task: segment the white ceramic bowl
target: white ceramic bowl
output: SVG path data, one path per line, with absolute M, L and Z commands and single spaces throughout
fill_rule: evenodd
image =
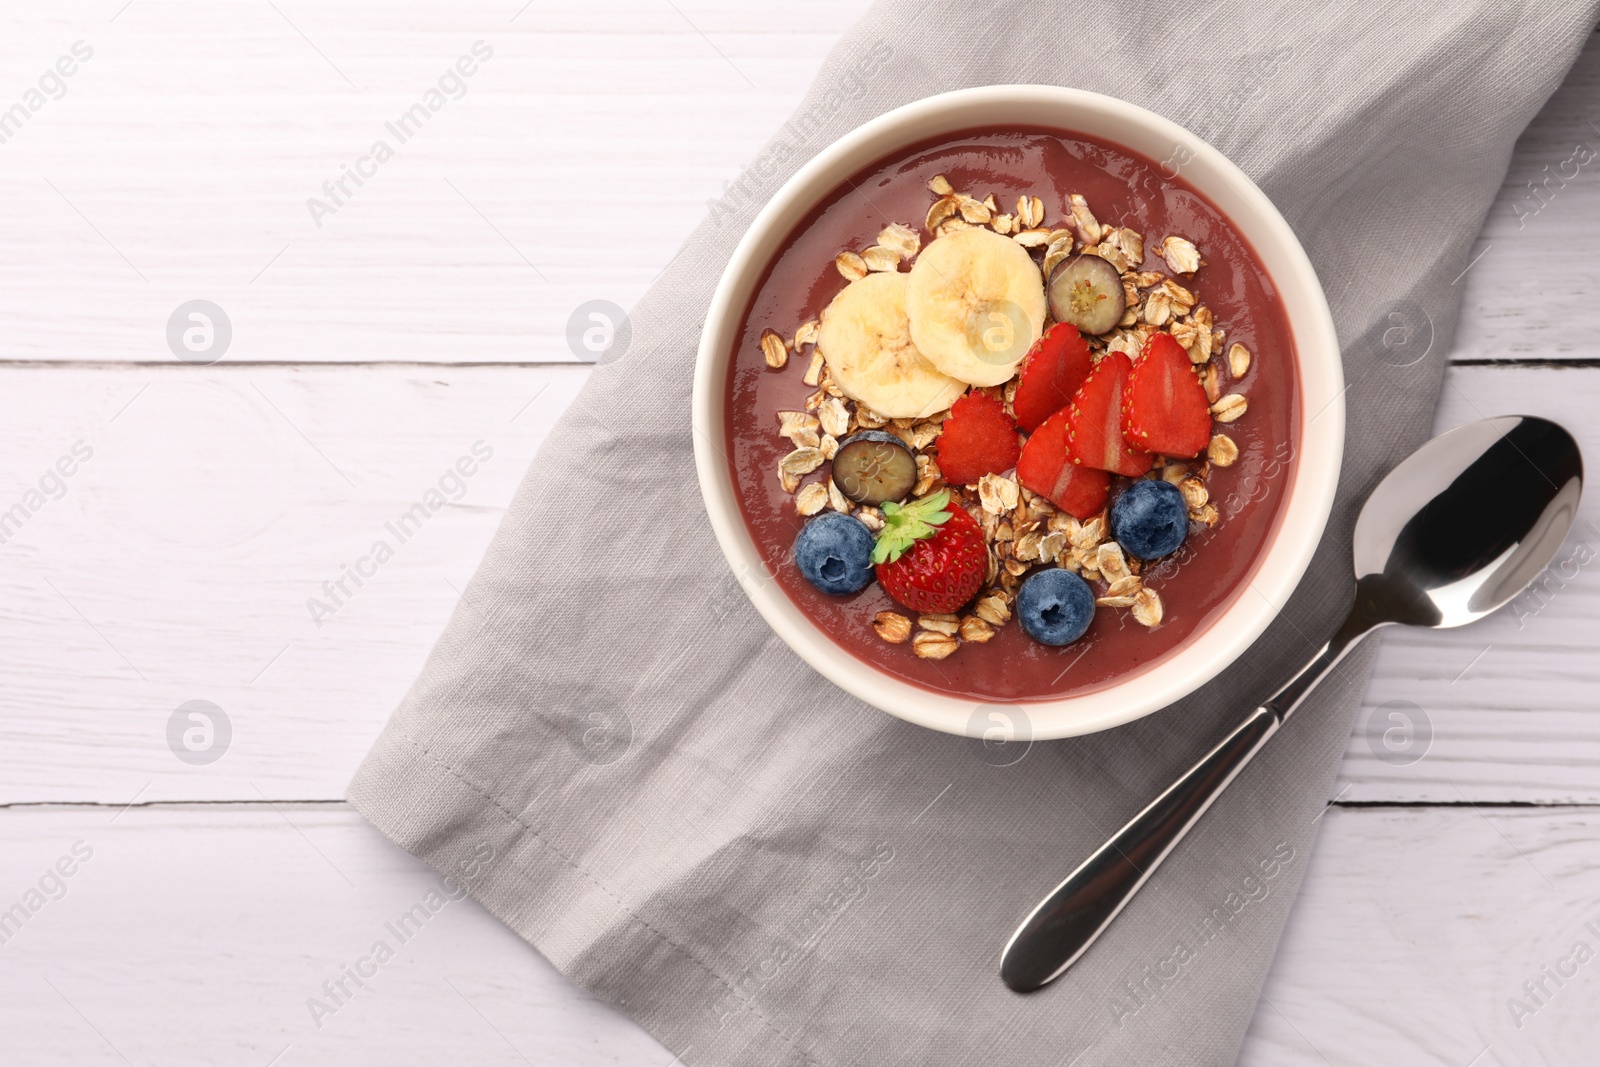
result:
M 848 177 L 870 164 L 932 137 L 980 128 L 1033 126 L 1085 133 L 1123 146 L 1149 158 L 1180 162 L 1182 176 L 1216 205 L 1253 246 L 1284 303 L 1297 353 L 1301 422 L 1288 494 L 1277 526 L 1250 581 L 1253 591 L 1240 596 L 1207 628 L 1173 650 L 1158 668 L 1134 675 L 1096 692 L 1011 705 L 1013 729 L 1037 739 L 1073 736 L 1121 725 L 1173 703 L 1211 679 L 1247 649 L 1270 623 L 1299 582 L 1323 534 L 1338 480 L 1344 436 L 1343 377 L 1338 345 L 1328 305 L 1309 260 L 1285 220 L 1253 182 L 1222 154 L 1185 129 L 1140 107 L 1103 95 L 1051 86 L 1005 85 L 950 92 L 900 107 L 850 132 L 799 169 L 758 215 L 732 256 L 712 301 L 697 354 L 692 413 L 697 472 L 712 527 L 736 576 L 762 576 L 764 565 L 745 524 L 723 452 L 725 383 L 749 299 L 765 268 L 791 230 Z M 992 725 L 969 697 L 937 694 L 884 673 L 841 649 L 792 602 L 777 581 L 740 580 L 765 621 L 812 667 L 852 695 L 905 720 L 946 733 L 979 735 Z

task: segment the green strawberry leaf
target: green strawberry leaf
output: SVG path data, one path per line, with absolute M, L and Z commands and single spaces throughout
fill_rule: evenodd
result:
M 884 503 L 881 508 L 885 525 L 877 536 L 871 558 L 875 564 L 895 562 L 919 540 L 934 536 L 938 527 L 949 520 L 949 491 L 942 490 L 927 497 L 903 505 L 890 502 Z

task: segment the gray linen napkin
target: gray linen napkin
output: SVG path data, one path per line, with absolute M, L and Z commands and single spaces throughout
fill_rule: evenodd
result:
M 1234 1060 L 1300 878 L 1372 659 L 1358 653 L 1229 792 L 1089 955 L 1050 989 L 1024 999 L 998 982 L 997 952 L 1021 916 L 1076 863 L 1256 703 L 1330 631 L 1349 594 L 1349 535 L 1359 503 L 1384 472 L 1427 436 L 1453 332 L 1461 273 L 1520 131 L 1559 82 L 1593 24 L 1596 0 L 1564 6 L 1526 0 L 1344 5 L 1159 2 L 1079 4 L 881 1 L 836 48 L 798 113 L 739 180 L 632 314 L 632 345 L 620 361 L 601 367 L 547 441 L 437 649 L 351 785 L 350 800 L 389 837 L 449 874 L 576 982 L 625 1010 L 690 1064 L 1223 1064 Z M 702 514 L 691 461 L 688 397 L 698 330 L 721 267 L 755 212 L 794 168 L 841 133 L 894 106 L 943 90 L 995 82 L 1050 82 L 1121 96 L 1188 126 L 1250 172 L 1296 228 L 1326 287 L 1345 349 L 1349 435 L 1339 501 L 1318 559 L 1277 622 L 1241 661 L 1183 703 L 1116 731 L 987 758 L 978 743 L 910 727 L 853 700 L 814 674 L 767 629 L 729 575 Z

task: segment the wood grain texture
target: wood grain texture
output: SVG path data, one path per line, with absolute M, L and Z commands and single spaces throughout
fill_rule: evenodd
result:
M 381 1064 L 569 1064 L 665 1067 L 671 1056 L 620 1013 L 574 987 L 507 928 L 349 810 L 257 805 L 144 810 L 105 808 L 0 812 L 0 910 L 20 902 L 77 842 L 92 855 L 58 886 L 48 881 L 35 912 L 0 931 L 0 1063 L 32 1066 L 122 1064 L 366 1067 Z M 359 963 L 381 939 L 394 954 L 379 966 Z M 389 928 L 420 903 L 427 921 L 398 926 L 406 941 Z M 359 987 L 343 973 L 357 965 L 370 973 Z M 323 986 L 343 979 L 346 996 Z
M 403 945 L 389 926 L 442 885 L 441 879 L 342 806 L 255 805 L 185 807 L 18 809 L 0 812 L 0 908 L 10 908 L 79 840 L 94 854 L 0 946 L 0 1060 L 37 1067 L 106 1063 L 217 1064 L 348 1065 L 430 1063 L 668 1066 L 673 1056 L 617 1012 L 574 988 L 529 947 L 470 900 L 444 901 Z M 1593 839 L 1600 826 L 1600 809 L 1334 809 L 1323 817 L 1317 849 L 1240 1062 L 1248 1067 L 1365 1067 L 1374 1063 L 1465 1065 L 1492 1046 L 1476 1065 L 1582 1064 L 1599 1039 L 1600 961 L 1591 960 L 1535 1006 L 1521 986 L 1560 964 L 1580 939 L 1600 953 L 1600 875 Z M 337 1004 L 323 989 L 381 941 L 396 953 L 345 1000 Z M 1512 1015 L 1512 996 L 1537 1009 Z M 330 1014 L 307 1005 L 313 996 L 334 1009 Z
M 228 361 L 571 361 L 565 327 L 577 306 L 595 298 L 631 307 L 724 188 L 789 115 L 838 34 L 866 9 L 865 0 L 679 3 L 616 0 L 599 8 L 531 6 L 478 1 L 445 9 L 426 4 L 190 4 L 137 0 L 111 22 L 109 3 L 58 3 L 10 13 L 0 60 L 13 75 L 0 94 L 7 104 L 79 39 L 95 54 L 0 150 L 0 191 L 10 211 L 0 242 L 0 316 L 8 325 L 0 359 L 169 361 L 165 324 L 178 305 L 200 297 L 219 303 L 234 325 Z M 1600 333 L 1595 257 L 1580 251 L 1600 244 L 1600 160 L 1567 163 L 1579 147 L 1600 150 L 1600 46 L 1591 42 L 1569 79 L 1525 134 L 1477 250 L 1484 254 L 1460 280 L 1468 313 L 1456 345 L 1459 358 L 1592 358 L 1586 339 Z M 481 39 L 495 54 L 404 144 L 386 129 Z M 328 215 L 314 219 L 307 205 L 381 139 L 396 153 Z
M 1375 1064 L 1495 1067 L 1592 1064 L 1600 1039 L 1600 1016 L 1593 1010 L 1600 992 L 1600 858 L 1593 846 L 1600 811 L 1593 808 L 1479 810 L 1465 807 L 1448 809 L 1334 809 L 1324 817 L 1319 841 L 1240 1058 L 1241 1067 L 1364 1067 Z M 1587 945 L 1587 962 L 1571 958 L 1579 941 Z M 1529 994 L 1523 983 L 1542 981 L 1545 991 Z M 1568 975 L 1546 978 L 1545 967 Z
M 1456 359 L 1600 359 L 1600 303 L 1593 298 L 1600 285 L 1600 262 L 1589 250 L 1600 246 L 1600 59 L 1600 35 L 1591 35 L 1573 69 L 1521 138 L 1466 271 L 1456 282 L 1463 290 L 1463 313 L 1453 354 Z
M 136 0 L 110 22 L 119 5 L 104 2 L 34 5 L 7 13 L 0 102 L 18 98 L 77 40 L 94 54 L 0 151 L 0 194 L 8 208 L 0 241 L 0 318 L 8 325 L 0 359 L 169 361 L 164 324 L 179 303 L 203 297 L 223 306 L 235 329 L 228 360 L 417 360 L 445 362 L 571 360 L 565 324 L 578 304 L 600 297 L 630 307 L 737 173 L 789 115 L 835 39 L 867 6 L 865 0 L 772 0 L 768 2 L 614 0 L 602 5 L 495 3 L 182 3 Z M 480 40 L 494 54 L 404 143 L 387 129 Z M 395 153 L 327 215 L 314 218 L 307 205 L 383 139 Z
M 4 798 L 127 801 L 146 785 L 154 798 L 337 798 L 360 756 L 416 673 L 476 566 L 539 443 L 585 376 L 578 367 L 371 371 L 346 368 L 197 368 L 193 367 L 0 370 L 0 411 L 12 443 L 0 464 L 0 573 L 9 587 L 0 616 L 8 684 L 0 689 Z M 225 759 L 208 767 L 185 766 L 167 748 L 165 725 L 174 708 L 195 698 L 213 701 L 232 719 L 233 739 Z M 4 518 L 80 439 L 94 454 L 24 521 Z M 462 456 L 477 464 L 470 478 L 458 476 Z M 346 568 L 372 571 L 357 588 Z M 420 503 L 425 521 L 403 520 Z M 379 565 L 379 540 L 394 553 Z

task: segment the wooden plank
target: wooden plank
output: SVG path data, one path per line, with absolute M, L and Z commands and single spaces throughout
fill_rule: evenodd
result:
M 479 560 L 539 443 L 587 374 L 579 367 L 372 371 L 361 368 L 62 368 L 0 370 L 0 412 L 11 443 L 0 463 L 0 512 L 38 502 L 36 511 L 0 527 L 7 685 L 0 687 L 3 799 L 94 799 L 125 802 L 148 785 L 148 796 L 188 798 L 335 797 L 416 672 Z M 234 733 L 225 759 L 205 767 L 182 764 L 167 747 L 167 718 L 188 700 L 211 700 L 229 715 Z M 59 485 L 49 473 L 80 439 L 94 454 Z M 449 501 L 419 526 L 401 519 L 432 490 Z M 357 566 L 372 573 L 359 588 L 343 576 Z M 373 545 L 388 542 L 394 554 L 379 565 Z M 455 469 L 464 456 L 473 472 L 463 479 Z M 311 598 L 334 610 L 312 613 Z M 343 595 L 323 586 L 345 580 Z
M 1594 905 L 1600 885 L 1600 859 L 1592 845 L 1600 815 L 1594 808 L 1476 810 L 1465 808 L 1335 809 L 1323 818 L 1322 832 L 1239 1062 L 1242 1067 L 1347 1067 L 1382 1063 L 1512 1067 L 1591 1063 L 1600 1040 L 1600 1021 L 1593 1009 L 1600 984 L 1600 910 Z M 1572 959 L 1579 941 L 1587 946 L 1586 963 Z M 1567 971 L 1567 977 L 1547 978 L 1545 969 Z M 1529 994 L 1526 983 L 1544 984 Z
M 143 0 L 109 23 L 102 4 L 59 4 L 16 13 L 0 57 L 13 70 L 42 70 L 82 39 L 95 54 L 7 144 L 0 190 L 11 210 L 0 243 L 0 314 L 9 325 L 0 360 L 170 360 L 164 325 L 180 304 L 202 297 L 221 305 L 235 330 L 225 359 L 286 361 L 411 360 L 450 362 L 571 360 L 565 324 L 578 305 L 595 298 L 629 307 L 675 253 L 721 190 L 790 114 L 836 37 L 866 9 L 866 1 L 658 4 L 629 0 L 596 12 L 534 5 L 509 22 L 501 5 L 350 4 L 319 8 L 229 2 L 194 11 Z M 1456 348 L 1458 359 L 1595 357 L 1585 340 L 1600 333 L 1595 258 L 1580 253 L 1600 240 L 1600 158 L 1579 162 L 1600 146 L 1600 44 L 1590 43 L 1568 80 L 1525 134 L 1462 286 L 1466 311 Z M 496 52 L 419 134 L 402 145 L 384 129 L 480 38 Z M 397 154 L 318 226 L 306 203 L 386 136 Z M 193 151 L 195 132 L 205 132 L 207 151 Z
M 573 986 L 507 928 L 346 809 L 256 806 L 144 809 L 95 808 L 13 810 L 0 814 L 0 909 L 10 909 L 66 856 L 74 874 L 46 885 L 40 907 L 0 947 L 0 1062 L 41 1066 L 59 1064 L 238 1063 L 255 1067 L 387 1063 L 666 1065 L 671 1055 L 619 1013 Z M 382 939 L 393 953 L 359 987 L 344 975 Z M 389 929 L 418 903 L 425 906 L 426 925 Z M 343 979 L 348 996 L 323 988 Z
M 867 6 L 866 0 L 660 3 L 630 0 L 594 8 L 478 2 L 442 8 L 422 3 L 172 5 L 140 0 L 110 22 L 104 3 L 66 3 L 13 12 L 0 54 L 17 94 L 79 39 L 91 50 L 60 99 L 49 101 L 4 143 L 0 190 L 9 210 L 0 245 L 0 318 L 8 324 L 0 359 L 170 361 L 165 324 L 179 304 L 201 297 L 221 305 L 235 329 L 227 360 L 570 361 L 565 324 L 578 305 L 595 298 L 630 306 L 705 216 L 707 206 L 789 116 L 833 43 Z M 421 99 L 479 40 L 494 53 L 404 142 L 384 127 Z M 326 216 L 307 207 L 382 139 L 395 152 Z
M 1600 101 L 1600 35 L 1592 35 L 1568 77 L 1520 139 L 1503 184 L 1472 254 L 1476 257 L 1458 283 L 1463 289 L 1463 313 L 1453 354 L 1456 359 L 1600 359 L 1600 307 L 1592 297 L 1600 283 L 1600 264 L 1586 251 L 1600 244 Z
M 0 950 L 0 1059 L 37 1066 L 120 1062 L 108 1043 L 132 1062 L 286 1064 L 421 1063 L 667 1065 L 673 1057 L 624 1017 L 575 989 L 532 950 L 468 899 L 446 903 L 402 947 L 386 926 L 441 885 L 440 879 L 341 806 L 206 805 L 201 807 L 14 809 L 0 813 L 0 907 L 10 907 L 80 840 L 94 852 L 65 882 L 67 895 L 43 904 Z M 1600 809 L 1334 809 L 1323 817 L 1319 841 L 1240 1062 L 1248 1067 L 1341 1067 L 1378 1063 L 1468 1064 L 1488 1046 L 1477 1067 L 1583 1062 L 1600 1038 L 1600 1020 L 1592 1010 L 1600 963 L 1590 960 L 1531 1013 L 1513 1018 L 1507 999 L 1527 1000 L 1523 984 L 1558 966 L 1579 939 L 1598 951 L 1600 863 L 1590 843 L 1600 828 Z M 397 953 L 330 1015 L 306 1004 L 382 938 Z
M 66 495 L 43 505 L 0 548 L 0 645 L 8 650 L 7 686 L 0 688 L 0 745 L 5 752 L 0 801 L 174 799 L 336 799 L 446 621 L 548 425 L 577 391 L 583 368 L 113 368 L 0 368 L 0 409 L 13 445 L 0 460 L 0 514 L 19 501 L 80 438 L 96 451 L 66 483 Z M 1376 678 L 1351 740 L 1341 785 L 1348 800 L 1600 801 L 1600 743 L 1593 728 L 1592 649 L 1600 639 L 1600 586 L 1591 561 L 1503 617 L 1447 634 L 1385 634 Z M 1587 415 L 1600 400 L 1600 371 L 1473 367 L 1453 371 L 1439 428 L 1510 409 L 1550 415 L 1574 428 L 1592 455 L 1600 454 L 1600 429 Z M 339 605 L 322 589 L 362 557 L 480 439 L 495 450 L 453 502 Z M 190 700 L 210 700 L 228 713 L 235 735 L 225 758 L 208 766 L 185 765 L 166 746 L 166 720 Z M 1393 703 L 1433 728 L 1427 755 L 1410 765 L 1378 758 Z M 338 607 L 317 626 L 308 599 Z M 1593 499 L 1582 509 L 1586 522 L 1600 521 Z M 1582 556 L 1576 537 L 1563 558 Z

